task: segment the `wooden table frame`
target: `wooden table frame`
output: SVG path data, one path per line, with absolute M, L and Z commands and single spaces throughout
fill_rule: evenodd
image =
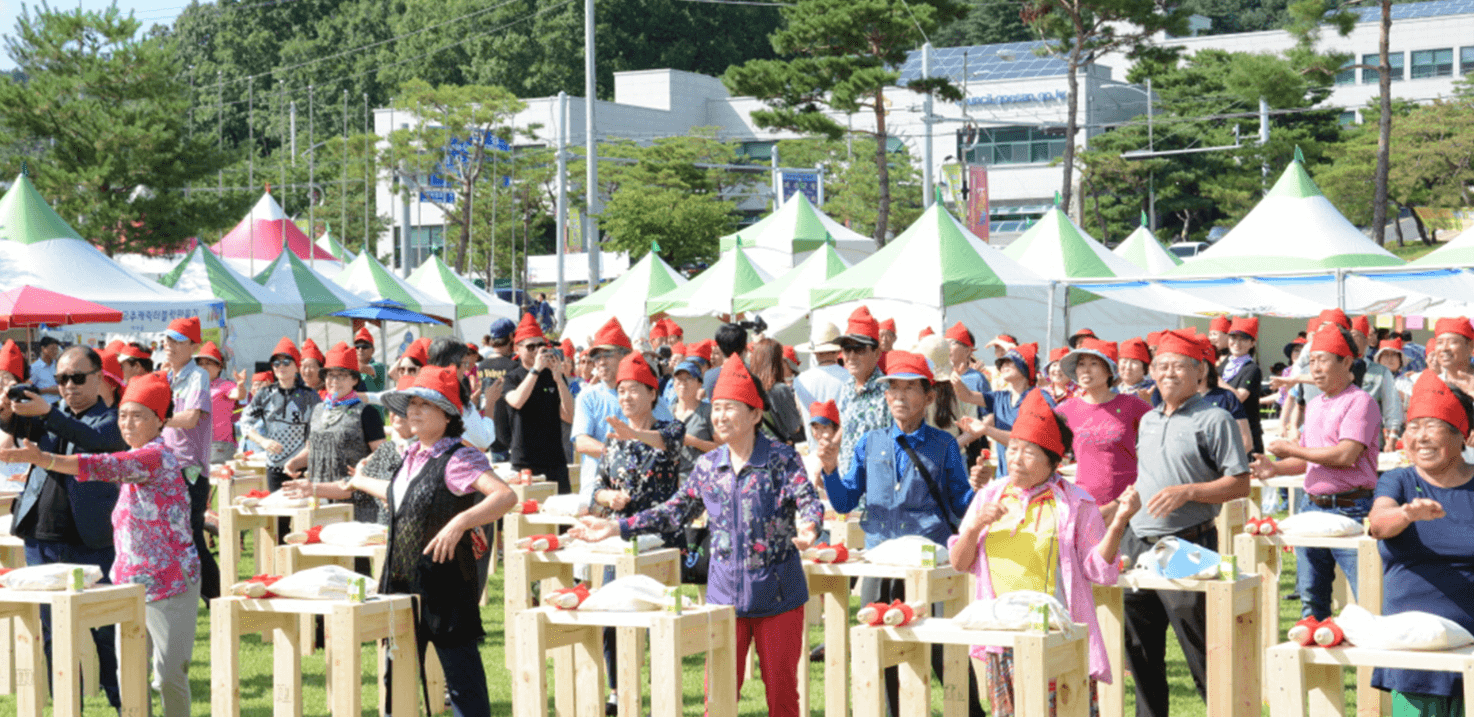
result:
M 676 548 L 664 548 L 647 551 L 638 555 L 604 553 L 587 549 L 566 548 L 554 551 L 537 552 L 509 549 L 505 556 L 506 568 L 504 579 L 504 615 L 511 616 L 533 608 L 532 584 L 541 581 L 544 596 L 553 590 L 574 587 L 574 565 L 585 564 L 595 568 L 614 566 L 616 578 L 638 574 L 647 575 L 673 588 L 680 585 L 681 552 Z M 616 661 L 620 688 L 618 692 L 619 715 L 632 716 L 639 713 L 641 700 L 640 669 L 642 663 L 644 630 L 618 626 L 618 653 Z M 504 624 L 508 666 L 518 657 L 517 643 L 522 636 L 516 622 L 509 618 Z M 602 584 L 603 570 L 592 570 L 592 585 Z M 567 696 L 559 692 L 559 711 L 573 708 L 562 701 Z
M 505 533 L 503 541 L 505 554 L 512 551 L 516 542 L 524 537 L 545 532 L 554 533 L 561 532 L 561 528 L 578 524 L 578 518 L 574 517 L 541 513 L 530 514 L 509 513 L 503 517 L 503 529 Z
M 239 567 L 242 558 L 241 539 L 243 533 L 255 530 L 256 540 L 254 548 L 257 574 L 273 574 L 275 553 L 280 538 L 277 534 L 277 518 L 289 518 L 291 531 L 305 531 L 315 525 L 352 521 L 353 505 L 348 503 L 321 504 L 317 507 L 283 508 L 227 506 L 219 512 L 221 585 L 227 586 L 240 580 Z
M 1377 540 L 1366 535 L 1343 537 L 1302 537 L 1282 535 L 1262 536 L 1241 534 L 1235 537 L 1240 570 L 1262 575 L 1260 606 L 1261 645 L 1273 645 L 1280 642 L 1279 581 L 1281 566 L 1280 554 L 1282 548 L 1323 548 L 1356 550 L 1358 555 L 1356 603 L 1373 614 L 1381 614 L 1383 595 L 1383 567 Z M 1358 714 L 1362 717 L 1373 717 L 1390 712 L 1390 697 L 1370 686 L 1372 667 L 1358 668 L 1357 690 L 1358 698 Z M 1264 683 L 1266 700 L 1270 699 L 1269 675 L 1265 674 Z M 1347 590 L 1349 599 L 1349 587 L 1338 575 L 1337 586 Z M 1263 665 L 1267 673 L 1273 666 L 1267 662 Z
M 1049 632 L 976 630 L 958 626 L 948 619 L 927 618 L 905 627 L 856 626 L 849 630 L 854 678 L 853 687 L 854 717 L 882 717 L 886 710 L 884 669 L 899 665 L 899 717 L 922 717 L 930 715 L 931 644 L 941 644 L 966 650 L 971 644 L 1010 647 L 1014 652 L 1014 694 L 1016 713 L 1022 717 L 1049 717 L 1050 682 L 1056 682 L 1058 716 L 1063 717 L 1085 717 L 1090 712 L 1089 686 L 1088 631 L 1084 625 L 1074 625 L 1070 633 L 1054 630 Z
M 1235 547 L 1233 536 L 1242 534 L 1248 518 L 1257 516 L 1258 510 L 1249 498 L 1239 498 L 1222 504 L 1214 521 L 1218 538 L 1218 553 L 1222 556 L 1234 555 Z
M 849 676 L 851 646 L 850 579 L 857 577 L 900 579 L 904 581 L 906 600 L 943 604 L 943 617 L 952 617 L 970 601 L 969 574 L 959 572 L 946 565 L 933 568 L 913 568 L 865 563 L 819 564 L 805 561 L 804 565 L 811 597 L 823 596 L 825 639 L 825 717 L 846 717 L 849 713 Z M 968 698 L 969 661 L 966 646 L 948 643 L 944 650 L 944 685 L 943 712 L 946 717 L 963 717 L 969 713 Z M 799 672 L 800 712 L 808 715 L 809 703 L 809 654 L 806 629 Z
M 215 509 L 218 515 L 222 514 L 226 508 L 233 505 L 236 498 L 244 496 L 252 490 L 265 490 L 267 485 L 264 471 L 260 473 L 238 471 L 231 479 L 211 477 L 210 482 L 216 493 L 216 502 Z
M 17 713 L 18 717 L 40 717 L 46 701 L 46 658 L 44 654 L 40 607 L 47 604 L 51 609 L 53 712 L 56 717 L 79 717 L 82 713 L 82 696 L 77 672 L 82 646 L 92 642 L 91 628 L 113 624 L 117 625 L 119 657 L 119 686 L 122 715 L 146 715 L 148 710 L 146 633 L 144 613 L 145 589 L 142 585 L 100 585 L 80 592 L 0 590 L 0 620 L 15 619 Z
M 523 717 L 547 714 L 547 660 L 551 652 L 555 665 L 556 714 L 562 717 L 593 717 L 604 715 L 602 637 L 605 626 L 636 632 L 650 631 L 651 713 L 652 717 L 678 717 L 683 711 L 682 657 L 703 653 L 707 655 L 706 688 L 706 714 L 710 717 L 735 717 L 737 710 L 736 616 L 732 606 L 699 605 L 687 607 L 681 615 L 663 611 L 635 612 L 604 612 L 564 611 L 549 607 L 526 610 L 516 614 L 518 641 L 514 675 L 514 714 Z M 620 696 L 640 683 L 637 672 L 633 682 L 620 681 Z
M 1366 649 L 1349 646 L 1331 648 L 1303 647 L 1294 643 L 1282 643 L 1266 650 L 1269 680 L 1270 714 L 1276 717 L 1339 717 L 1344 714 L 1344 686 L 1341 670 L 1355 666 L 1359 671 L 1377 667 L 1458 672 L 1463 675 L 1465 704 L 1474 704 L 1474 645 L 1443 651 L 1406 651 Z M 1359 696 L 1358 713 L 1364 712 Z
M 1109 659 L 1112 682 L 1097 682 L 1099 712 L 1102 717 L 1123 717 L 1125 701 L 1125 641 L 1123 591 L 1133 589 L 1206 593 L 1207 711 L 1216 717 L 1259 717 L 1261 713 L 1261 633 L 1258 628 L 1260 588 L 1263 578 L 1256 574 L 1244 574 L 1236 581 L 1214 580 L 1172 580 L 1133 573 L 1121 577 L 1115 586 L 1093 586 L 1098 621 Z
M 390 639 L 397 644 L 396 664 L 391 677 L 393 696 L 390 712 L 399 715 L 415 715 L 418 705 L 418 658 L 411 596 L 396 595 L 371 598 L 363 603 L 327 600 L 263 599 L 224 597 L 211 600 L 211 714 L 217 717 L 240 717 L 241 636 L 256 633 L 274 632 L 273 713 L 276 717 L 302 717 L 301 657 L 298 636 L 302 615 L 320 615 L 327 619 L 326 633 L 330 644 L 327 682 L 339 687 L 330 691 L 330 712 L 338 717 L 359 716 L 362 706 L 360 655 L 363 642 Z M 387 712 L 381 697 L 380 714 Z

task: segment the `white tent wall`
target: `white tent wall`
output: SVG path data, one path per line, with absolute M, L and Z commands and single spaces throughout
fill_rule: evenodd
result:
M 282 337 L 288 337 L 299 343 L 300 321 L 270 314 L 254 314 L 228 320 L 225 341 L 228 352 L 227 360 L 233 370 L 253 370 L 255 362 L 268 360 L 272 350 Z

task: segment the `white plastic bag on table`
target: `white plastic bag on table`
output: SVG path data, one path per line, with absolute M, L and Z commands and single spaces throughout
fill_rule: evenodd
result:
M 1341 515 L 1325 512 L 1314 511 L 1294 514 L 1278 522 L 1279 532 L 1286 535 L 1301 537 L 1341 537 L 1360 536 L 1365 532 L 1362 524 L 1354 519 Z
M 373 523 L 351 522 L 324 525 L 319 534 L 320 543 L 345 547 L 356 547 L 382 545 L 387 544 L 387 527 Z
M 1041 605 L 1048 606 L 1051 628 L 1067 629 L 1073 622 L 1063 604 L 1053 596 L 1041 592 L 1024 590 L 1006 593 L 993 599 L 974 601 L 952 618 L 955 624 L 968 629 L 1020 631 L 1030 629 L 1034 623 L 1034 609 Z
M 666 596 L 667 586 L 648 576 L 642 575 L 633 575 L 613 580 L 591 594 L 578 608 L 584 611 L 634 612 L 663 609 L 672 603 Z
M 588 507 L 585 499 L 576 494 L 562 494 L 552 496 L 541 502 L 540 507 L 541 512 L 548 515 L 576 517 L 582 513 Z
M 269 495 L 261 499 L 257 504 L 257 508 L 306 508 L 310 503 L 310 499 L 305 497 L 299 498 L 294 498 L 288 497 L 284 491 L 279 489 L 273 492 Z
M 628 547 L 630 541 L 613 536 L 599 541 L 590 542 L 581 540 L 573 540 L 568 547 L 589 549 L 594 552 L 610 554 L 623 554 Z M 659 548 L 664 544 L 660 536 L 647 534 L 635 536 L 638 552 L 642 553 Z
M 1458 624 L 1443 617 L 1420 611 L 1411 611 L 1383 616 L 1374 615 L 1358 605 L 1348 605 L 1334 621 L 1342 630 L 1347 641 L 1355 646 L 1370 649 L 1434 651 L 1451 649 L 1474 643 L 1474 635 Z
M 935 565 L 939 566 L 948 565 L 948 552 L 946 547 L 921 536 L 910 535 L 886 540 L 875 547 L 864 552 L 864 559 L 867 563 L 908 567 L 923 567 L 923 546 L 933 546 L 935 551 Z
M 278 597 L 302 599 L 347 600 L 350 593 L 351 580 L 362 577 L 366 582 L 366 595 L 377 595 L 377 582 L 369 577 L 336 565 L 328 565 L 308 569 L 282 577 L 267 588 Z
M 65 590 L 71 587 L 73 569 L 80 567 L 83 571 L 83 585 L 84 589 L 93 587 L 103 579 L 103 574 L 100 568 L 94 565 L 83 565 L 59 563 L 19 568 L 0 575 L 0 585 L 13 590 Z

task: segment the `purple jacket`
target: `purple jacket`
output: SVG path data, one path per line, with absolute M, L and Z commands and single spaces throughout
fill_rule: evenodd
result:
M 706 509 L 711 544 L 707 599 L 711 604 L 733 605 L 739 617 L 766 617 L 780 614 L 804 605 L 809 595 L 799 552 L 792 542 L 797 532 L 796 522 L 818 524 L 822 517 L 822 505 L 798 455 L 792 448 L 758 433 L 750 459 L 739 473 L 734 473 L 727 445 L 699 457 L 687 480 L 668 501 L 619 522 L 622 539 L 641 533 L 671 533 L 687 526 Z

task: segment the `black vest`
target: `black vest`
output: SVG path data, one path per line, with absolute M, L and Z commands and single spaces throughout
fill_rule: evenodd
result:
M 445 485 L 445 470 L 452 457 L 465 446 L 455 446 L 430 459 L 412 479 L 401 504 L 396 504 L 394 491 L 391 484 L 388 503 L 389 519 L 387 555 L 380 586 L 380 593 L 412 594 L 419 597 L 420 607 L 417 628 L 420 637 L 441 644 L 481 639 L 484 635 L 478 605 L 480 590 L 470 534 L 462 535 L 450 562 L 437 563 L 423 552 L 428 543 L 454 516 L 476 505 L 476 493 L 456 497 Z

